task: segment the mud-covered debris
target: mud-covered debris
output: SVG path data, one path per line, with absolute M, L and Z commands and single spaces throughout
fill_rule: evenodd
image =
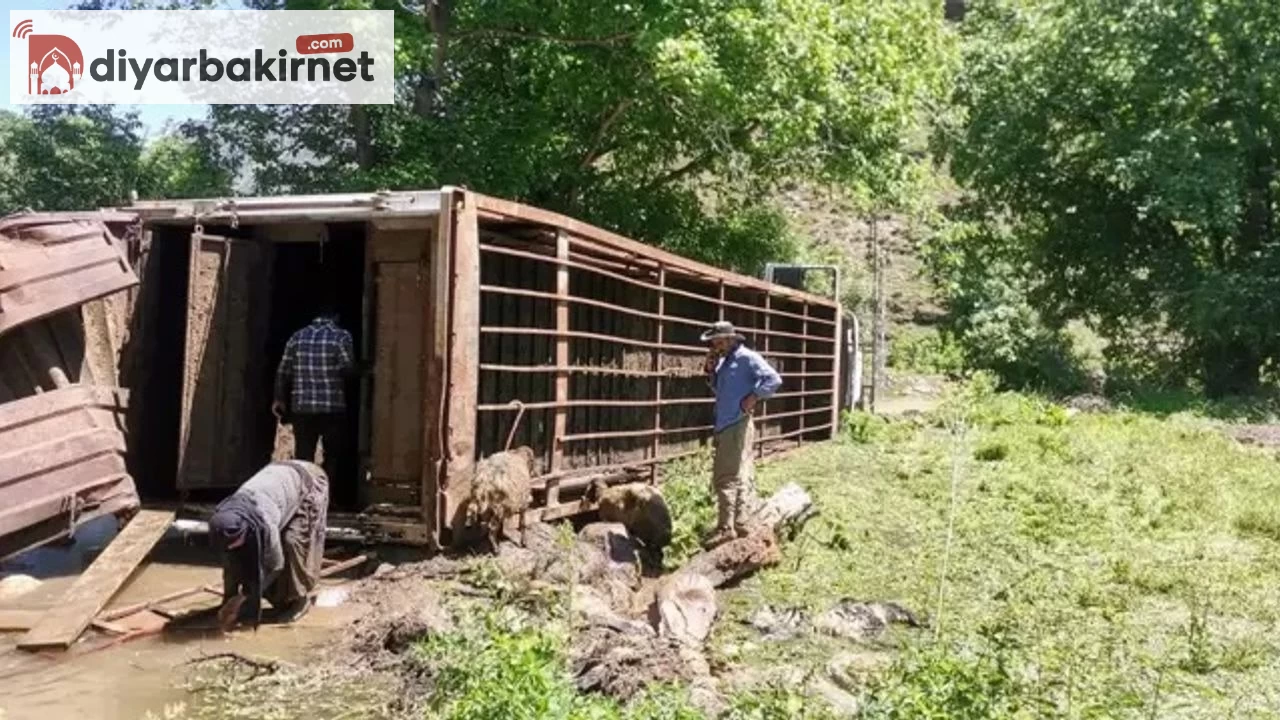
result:
M 650 623 L 661 637 L 669 637 L 688 645 L 697 646 L 702 644 L 709 635 L 717 613 L 717 604 L 715 590 L 709 579 L 701 575 L 685 572 L 681 572 L 661 580 L 648 613 Z
M 497 560 L 500 569 L 507 577 L 536 581 L 566 588 L 575 585 L 586 585 L 598 590 L 614 610 L 625 613 L 629 608 L 632 595 L 640 582 L 640 567 L 635 544 L 620 524 L 595 523 L 587 526 L 567 545 L 544 526 L 531 525 L 526 534 L 526 546 L 522 548 L 509 543 L 501 545 Z
M 433 634 L 447 632 L 452 629 L 452 621 L 432 589 L 424 582 L 403 581 L 395 583 L 380 583 L 376 585 L 367 585 L 353 595 L 370 609 L 352 625 L 351 648 L 365 655 L 377 655 L 384 652 L 401 653 L 415 642 Z
M 699 650 L 685 646 L 672 638 L 660 638 L 652 629 L 620 631 L 606 626 L 596 626 L 576 635 L 570 654 L 571 669 L 579 691 L 604 693 L 625 703 L 646 688 L 656 684 L 689 683 L 706 687 L 711 675 L 705 656 Z
M 411 578 L 436 579 L 453 577 L 461 574 L 467 570 L 470 565 L 465 560 L 457 559 L 441 555 L 424 561 L 403 564 L 398 566 L 390 567 L 385 563 L 372 575 L 376 580 L 390 582 L 397 582 Z
M 815 626 L 821 631 L 839 637 L 855 640 L 873 640 L 881 636 L 890 624 L 902 624 L 919 628 L 922 624 L 913 612 L 898 604 L 890 602 L 859 602 L 848 599 L 844 599 L 816 619 Z
M 804 608 L 796 606 L 777 607 L 766 605 L 755 611 L 746 622 L 767 640 L 778 641 L 794 638 L 808 631 L 810 624 L 810 617 Z

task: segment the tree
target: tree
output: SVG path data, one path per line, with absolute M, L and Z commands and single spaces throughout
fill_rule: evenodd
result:
M 135 112 L 118 113 L 110 106 L 38 106 L 25 115 L 0 111 L 0 215 L 25 209 L 48 211 L 84 210 L 128 204 L 132 191 L 149 198 L 212 196 L 228 194 L 232 191 L 234 159 L 224 156 L 205 122 L 187 122 L 175 132 L 145 143 L 140 133 L 141 125 Z
M 36 210 L 82 210 L 127 203 L 129 191 L 135 188 L 138 160 L 142 146 L 136 113 L 117 114 L 108 106 L 50 106 L 36 106 L 25 116 L 5 112 L 0 125 L 0 171 L 7 174 L 0 212 L 6 213 L 25 208 Z
M 938 137 L 956 177 L 970 188 L 991 222 L 1008 223 L 1012 232 L 976 234 L 987 241 L 997 237 L 1026 269 L 1032 302 L 1050 325 L 1071 318 L 1092 318 L 1105 336 L 1122 339 L 1136 327 L 1165 337 L 1196 365 L 1209 393 L 1246 393 L 1258 385 L 1262 366 L 1280 355 L 1280 337 L 1273 330 L 1280 315 L 1280 243 L 1276 233 L 1277 156 L 1280 122 L 1280 4 L 1234 0 L 1171 3 L 1160 0 L 1052 0 L 975 3 L 965 23 L 966 51 L 957 93 L 964 121 Z
M 618 5 L 587 0 L 427 0 L 421 5 L 390 0 L 346 1 L 341 6 L 396 9 L 398 101 L 392 106 L 217 107 L 214 123 L 227 145 L 240 147 L 251 164 L 259 193 L 420 187 L 455 183 L 554 209 L 726 266 L 753 272 L 768 258 L 787 254 L 784 222 L 761 201 L 783 182 L 797 179 L 837 183 L 890 204 L 908 191 L 918 163 L 903 150 L 934 102 L 944 96 L 949 79 L 949 36 L 935 0 L 646 0 Z M 331 2 L 292 1 L 288 8 L 333 7 Z
M 231 163 L 221 157 L 209 130 L 205 123 L 187 122 L 176 133 L 163 136 L 152 141 L 143 152 L 139 160 L 139 194 L 146 198 L 179 198 L 212 197 L 231 194 L 234 177 Z

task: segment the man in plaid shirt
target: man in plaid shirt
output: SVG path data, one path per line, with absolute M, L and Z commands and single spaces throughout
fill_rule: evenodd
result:
M 323 438 L 325 472 L 333 482 L 345 451 L 345 416 L 346 412 L 345 379 L 355 370 L 352 334 L 338 326 L 332 305 L 326 305 L 309 325 L 294 333 L 287 342 L 277 371 L 272 410 L 283 422 L 292 422 L 295 436 L 295 458 L 313 463 L 318 442 Z

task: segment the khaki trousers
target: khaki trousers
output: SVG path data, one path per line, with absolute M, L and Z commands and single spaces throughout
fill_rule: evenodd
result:
M 753 419 L 748 416 L 714 436 L 714 456 L 712 484 L 717 500 L 718 515 L 716 532 L 746 535 L 748 531 L 747 523 L 758 508 L 758 500 L 754 483 L 754 451 L 756 431 Z

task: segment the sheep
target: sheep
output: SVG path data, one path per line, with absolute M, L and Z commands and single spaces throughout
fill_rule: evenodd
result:
M 586 489 L 585 498 L 588 502 L 597 503 L 600 519 L 605 522 L 613 522 L 623 524 L 632 536 L 641 541 L 660 567 L 664 549 L 672 540 L 672 523 L 669 510 L 660 492 L 655 488 L 643 483 L 632 483 L 610 487 L 603 479 L 597 479 Z
M 517 448 L 496 453 L 481 460 L 475 467 L 467 503 L 466 526 L 480 525 L 486 530 L 492 549 L 496 551 L 506 522 L 513 517 L 521 517 L 521 529 L 523 535 L 523 513 L 532 503 L 531 479 L 534 472 L 535 453 L 530 447 L 522 446 Z

